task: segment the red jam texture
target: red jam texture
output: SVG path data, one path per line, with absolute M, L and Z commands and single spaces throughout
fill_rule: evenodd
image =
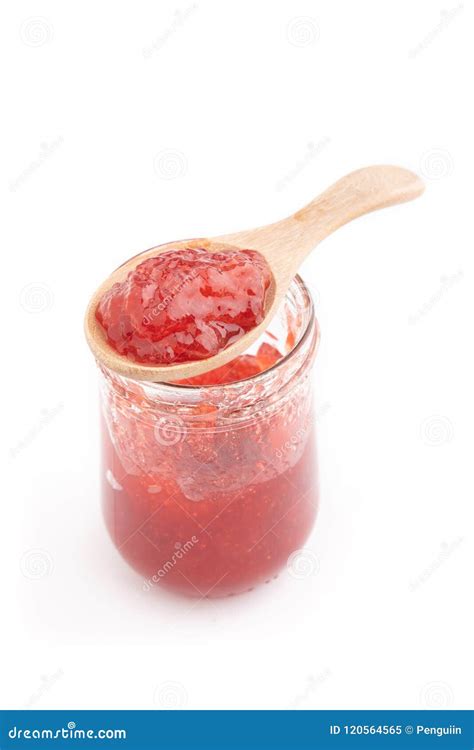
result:
M 259 348 L 256 355 L 240 355 L 230 362 L 216 369 L 191 378 L 178 381 L 179 384 L 192 386 L 211 385 L 221 385 L 244 380 L 263 372 L 281 359 L 281 354 L 276 348 L 267 343 L 262 343 Z
M 266 293 L 270 285 L 271 273 L 265 259 L 256 251 L 231 248 L 223 252 L 210 252 L 202 248 L 190 248 L 167 251 L 140 263 L 123 282 L 115 284 L 101 299 L 95 315 L 105 331 L 110 345 L 119 353 L 137 362 L 150 365 L 161 365 L 199 360 L 214 356 L 260 323 L 264 317 Z
M 311 531 L 317 511 L 318 496 L 314 443 L 314 427 L 310 406 L 310 393 L 307 379 L 294 388 L 289 399 L 268 412 L 262 411 L 240 424 L 222 422 L 220 401 L 203 390 L 192 411 L 200 415 L 199 430 L 175 409 L 164 416 L 161 408 L 151 408 L 141 385 L 131 383 L 125 388 L 111 377 L 104 392 L 104 462 L 103 505 L 106 524 L 113 541 L 123 557 L 141 576 L 143 590 L 167 588 L 192 597 L 221 597 L 246 591 L 277 576 L 292 554 L 301 548 Z M 249 377 L 269 368 L 282 357 L 272 344 L 263 343 L 255 355 L 244 355 L 223 367 L 193 379 L 195 385 L 218 385 Z

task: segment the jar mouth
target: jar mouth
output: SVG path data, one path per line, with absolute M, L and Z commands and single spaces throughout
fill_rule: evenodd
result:
M 310 292 L 301 277 L 297 275 L 293 280 L 286 295 L 282 302 L 284 304 L 292 290 L 296 287 L 298 292 L 302 297 L 302 309 L 298 311 L 304 314 L 304 323 L 294 344 L 280 359 L 268 368 L 257 374 L 227 383 L 222 383 L 194 385 L 159 381 L 145 383 L 148 388 L 156 387 L 170 393 L 174 391 L 187 392 L 211 392 L 219 390 L 235 388 L 237 386 L 261 383 L 281 370 L 294 358 L 295 358 L 315 331 L 314 356 L 316 355 L 319 347 L 320 331 L 314 310 L 314 304 Z M 139 383 L 143 387 L 144 383 L 140 381 L 135 381 Z M 250 352 L 244 351 L 244 355 Z
M 266 343 L 281 353 L 282 357 L 266 370 L 247 378 L 230 382 L 207 385 L 190 385 L 164 382 L 140 381 L 120 375 L 99 363 L 99 368 L 103 376 L 101 387 L 105 400 L 112 399 L 115 411 L 125 417 L 148 427 L 156 424 L 157 417 L 181 434 L 184 425 L 186 430 L 206 431 L 210 429 L 217 432 L 240 428 L 256 423 L 285 408 L 285 404 L 296 398 L 295 393 L 300 392 L 302 399 L 307 391 L 306 384 L 319 346 L 319 326 L 316 319 L 311 294 L 298 275 L 292 282 L 276 314 L 263 334 L 248 350 L 248 354 L 258 356 L 258 351 L 262 343 Z

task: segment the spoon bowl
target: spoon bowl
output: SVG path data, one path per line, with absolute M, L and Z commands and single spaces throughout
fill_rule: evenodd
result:
M 224 365 L 246 350 L 267 328 L 305 257 L 326 237 L 343 225 L 368 212 L 411 200 L 421 195 L 424 189 L 423 181 L 411 171 L 395 166 L 373 166 L 358 170 L 342 178 L 304 208 L 288 217 L 270 225 L 214 238 L 202 238 L 172 242 L 152 248 L 133 257 L 116 269 L 96 291 L 87 308 L 85 320 L 86 337 L 93 354 L 100 363 L 120 374 L 141 381 L 169 382 L 191 378 Z M 272 273 L 272 280 L 265 296 L 265 314 L 262 322 L 217 354 L 206 359 L 167 365 L 146 365 L 132 360 L 114 350 L 109 343 L 105 332 L 95 316 L 100 299 L 115 283 L 124 281 L 130 272 L 146 259 L 156 257 L 160 253 L 187 248 L 202 248 L 210 252 L 224 252 L 230 249 L 255 250 L 264 257 Z

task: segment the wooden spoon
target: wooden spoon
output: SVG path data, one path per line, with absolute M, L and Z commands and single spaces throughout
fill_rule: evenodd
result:
M 370 166 L 356 171 L 342 178 L 300 211 L 278 222 L 254 229 L 209 239 L 171 242 L 151 249 L 134 257 L 115 270 L 94 294 L 87 309 L 85 323 L 86 336 L 92 352 L 100 363 L 122 375 L 144 381 L 173 381 L 193 377 L 221 366 L 246 350 L 269 325 L 303 260 L 323 239 L 348 222 L 371 211 L 411 200 L 419 196 L 424 190 L 423 182 L 417 175 L 403 168 L 394 166 Z M 230 247 L 256 250 L 264 256 L 273 274 L 273 280 L 267 293 L 264 319 L 260 324 L 215 356 L 207 359 L 171 365 L 154 366 L 137 363 L 118 353 L 109 344 L 104 331 L 94 315 L 101 296 L 115 283 L 123 281 L 131 270 L 145 260 L 172 249 L 200 247 L 212 252 L 226 250 Z

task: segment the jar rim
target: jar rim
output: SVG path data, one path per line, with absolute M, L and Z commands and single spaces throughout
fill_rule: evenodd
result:
M 262 372 L 228 383 L 222 383 L 195 385 L 190 385 L 174 382 L 150 381 L 145 385 L 150 388 L 155 386 L 168 392 L 179 391 L 196 392 L 201 391 L 212 392 L 213 389 L 220 390 L 237 386 L 246 383 L 259 383 L 265 380 L 269 373 L 275 373 L 296 355 L 303 346 L 315 327 L 314 357 L 316 356 L 319 348 L 320 330 L 315 314 L 313 299 L 309 290 L 300 275 L 295 275 L 289 290 L 293 284 L 297 285 L 299 291 L 303 294 L 305 306 L 307 310 L 307 317 L 306 324 L 292 348 L 275 363 Z M 132 378 L 125 379 L 136 382 L 143 386 L 143 381 L 137 381 Z

